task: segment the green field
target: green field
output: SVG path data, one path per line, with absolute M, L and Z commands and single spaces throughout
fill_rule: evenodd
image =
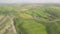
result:
M 9 22 L 9 19 L 12 19 L 12 21 L 14 22 L 14 25 L 16 29 L 17 34 L 60 34 L 60 7 L 59 6 L 51 5 L 50 7 L 49 5 L 29 5 L 29 4 L 28 5 L 19 5 L 17 4 L 17 5 L 3 5 L 3 6 L 0 6 L 0 14 L 1 16 L 0 17 L 2 16 L 5 16 L 5 17 L 3 17 L 3 19 L 0 19 L 0 22 L 3 21 L 4 18 L 7 16 L 9 17 L 9 19 L 7 18 L 7 21 L 5 21 L 6 23 L 3 23 L 2 25 L 6 24 L 8 22 L 10 24 L 11 22 Z M 1 26 L 1 23 L 0 26 L 1 26 L 0 29 L 2 29 L 1 27 L 3 27 L 3 26 Z M 14 17 L 13 19 L 12 17 Z M 7 25 L 9 25 L 7 24 Z M 5 27 L 5 26 L 4 26 Z M 7 32 L 6 32 L 7 33 Z

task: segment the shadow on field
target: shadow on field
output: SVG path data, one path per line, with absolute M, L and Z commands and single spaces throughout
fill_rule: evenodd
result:
M 14 20 L 14 24 L 15 26 L 17 29 L 16 29 L 18 34 L 28 34 L 23 26 L 23 23 L 21 23 L 18 25 L 16 25 L 16 22 Z M 17 26 L 19 26 L 17 27 L 16 26 Z

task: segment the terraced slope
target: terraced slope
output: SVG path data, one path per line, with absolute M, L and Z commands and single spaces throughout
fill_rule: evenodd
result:
M 14 23 L 11 17 L 7 16 L 5 16 L 1 15 L 3 16 L 0 20 L 0 34 L 17 34 L 16 31 L 15 27 L 13 23 Z

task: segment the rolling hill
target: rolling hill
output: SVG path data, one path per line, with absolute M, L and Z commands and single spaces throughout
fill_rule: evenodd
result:
M 1 34 L 60 34 L 60 7 L 59 6 L 51 5 L 6 5 L 4 6 L 0 6 L 0 16 L 1 14 L 0 19 L 0 30 Z M 13 23 L 12 24 L 12 22 L 13 22 Z M 7 30 L 7 28 L 8 28 L 8 29 Z M 11 30 L 13 31 L 10 31 Z M 2 31 L 2 32 L 1 33 L 1 31 Z

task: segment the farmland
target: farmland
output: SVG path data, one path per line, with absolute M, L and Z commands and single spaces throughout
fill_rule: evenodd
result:
M 0 7 L 0 33 L 3 34 L 60 34 L 60 7 L 59 6 L 51 5 L 40 5 L 36 4 L 38 5 L 33 5 L 29 4 L 23 5 L 15 4 L 17 5 L 13 4 L 15 5 L 7 5 L 9 4 L 1 6 Z

